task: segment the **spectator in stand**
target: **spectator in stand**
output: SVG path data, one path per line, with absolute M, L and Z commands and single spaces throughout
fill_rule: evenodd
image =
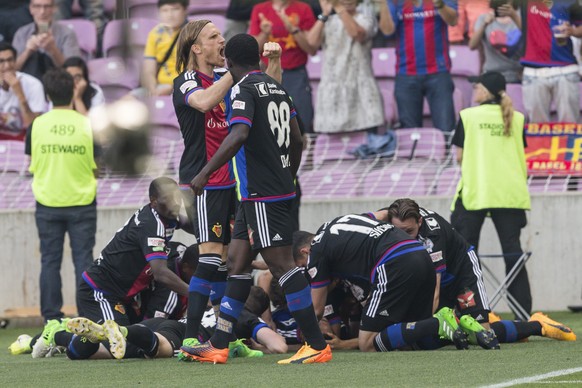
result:
M 255 5 L 264 1 L 265 0 L 231 0 L 226 13 L 226 24 L 223 36 L 227 42 L 234 35 L 247 32 L 249 27 L 252 9 Z
M 371 62 L 371 50 L 372 40 L 377 30 L 376 19 L 355 10 L 360 0 L 320 0 L 322 12 L 314 26 L 308 33 L 308 41 L 312 47 L 318 47 L 322 45 L 324 62 L 316 107 L 314 131 L 319 133 L 323 132 L 334 133 L 376 128 L 384 123 L 384 113 L 381 95 L 372 71 Z
M 12 42 L 13 37 L 18 28 L 33 21 L 29 11 L 29 1 L 25 0 L 3 0 L 0 4 L 0 20 L 3 20 L 0 24 L 0 41 Z
M 430 109 L 433 126 L 444 132 L 451 132 L 454 128 L 455 115 L 453 100 L 454 83 L 450 74 L 451 62 L 449 55 L 449 47 L 447 26 L 455 25 L 457 21 L 456 0 L 400 0 L 396 3 L 388 2 L 389 8 L 382 7 L 380 11 L 380 29 L 387 36 L 395 32 L 397 57 L 395 88 L 395 95 L 400 125 L 405 128 L 422 127 L 423 101 L 426 96 Z
M 539 0 L 531 1 L 526 1 L 521 10 L 522 14 L 522 30 L 525 35 L 525 55 L 520 59 L 524 67 L 522 86 L 523 102 L 530 122 L 549 122 L 552 101 L 555 105 L 558 122 L 578 122 L 580 115 L 579 70 L 570 37 L 582 38 L 582 26 L 578 25 L 582 20 L 579 4 L 577 0 L 565 0 L 559 1 Z
M 95 83 L 90 81 L 88 72 L 88 68 L 84 60 L 79 57 L 69 57 L 62 66 L 73 78 L 75 82 L 73 101 L 73 109 L 82 114 L 87 115 L 91 108 L 105 104 L 105 99 L 104 94 L 100 86 Z
M 0 139 L 7 140 L 24 140 L 26 133 L 26 128 L 31 124 L 35 117 L 46 111 L 46 103 L 44 95 L 44 90 L 41 82 L 35 78 L 27 74 L 15 71 L 16 51 L 8 42 L 0 42 Z
M 458 20 L 456 26 L 448 26 L 449 42 L 455 44 L 462 44 L 465 40 L 465 33 L 467 33 L 468 38 L 471 39 L 474 34 L 476 22 L 480 16 L 488 13 L 490 9 L 490 0 L 458 0 Z
M 54 67 L 61 67 L 68 57 L 81 55 L 79 47 L 75 33 L 67 27 L 57 23 L 53 23 L 54 19 L 55 4 L 54 0 L 31 0 L 29 9 L 34 21 L 18 29 L 14 37 L 13 44 L 18 53 L 16 64 L 16 69 L 41 79 L 47 70 Z
M 176 68 L 176 52 L 178 36 L 181 29 L 187 22 L 187 14 L 188 0 L 158 0 L 158 6 L 160 23 L 149 33 L 144 52 L 144 58 L 142 67 L 141 84 L 148 94 L 153 96 L 164 95 L 171 95 L 173 91 L 173 81 L 178 75 Z
M 281 64 L 283 70 L 282 85 L 292 98 L 298 114 L 304 126 L 306 132 L 313 132 L 313 107 L 310 83 L 306 68 L 307 55 L 312 55 L 316 53 L 318 47 L 312 47 L 309 43 L 307 37 L 309 31 L 315 24 L 315 17 L 310 7 L 301 1 L 293 0 L 271 0 L 256 5 L 252 10 L 249 33 L 255 37 L 261 47 L 268 41 L 278 42 L 282 47 Z
M 469 42 L 469 47 L 473 50 L 482 48 L 484 53 L 484 58 L 483 71 L 486 72 L 494 71 L 499 72 L 505 77 L 507 83 L 521 83 L 522 68 L 519 62 L 519 49 L 521 46 L 521 19 L 514 1 L 510 0 L 491 0 L 491 4 L 492 10 L 480 16 L 476 22 L 474 33 Z
M 100 37 L 102 34 L 107 20 L 105 16 L 103 0 L 79 0 L 79 4 L 83 12 L 85 19 L 92 21 L 96 27 Z M 73 0 L 55 0 L 57 8 L 55 16 L 55 20 L 72 19 L 73 17 L 73 9 L 72 11 Z

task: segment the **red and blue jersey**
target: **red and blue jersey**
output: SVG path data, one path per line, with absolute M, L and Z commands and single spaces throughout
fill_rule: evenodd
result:
M 572 65 L 577 63 L 573 50 L 571 39 L 567 38 L 559 41 L 554 37 L 553 28 L 567 22 L 573 25 L 577 25 L 581 24 L 580 16 L 576 9 L 579 6 L 577 0 L 555 0 L 549 9 L 543 1 L 538 0 L 536 1 L 527 1 L 527 6 L 522 14 L 524 17 L 524 24 L 526 32 L 525 54 L 521 59 L 521 63 L 526 66 L 535 67 L 552 67 Z
M 434 6 L 432 0 L 424 0 L 417 8 L 411 0 L 388 0 L 388 5 L 396 28 L 395 32 L 397 40 L 396 48 L 397 56 L 396 73 L 404 75 L 423 75 L 447 72 L 451 69 L 451 62 L 449 54 L 448 26 Z M 444 0 L 446 5 L 457 10 L 456 0 Z

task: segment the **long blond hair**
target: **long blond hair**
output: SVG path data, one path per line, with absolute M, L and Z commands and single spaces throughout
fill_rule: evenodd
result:
M 498 100 L 500 105 L 504 123 L 504 136 L 511 136 L 511 129 L 514 111 L 513 103 L 506 91 L 502 90 L 499 94 Z
M 176 71 L 180 73 L 186 69 L 194 69 L 196 66 L 196 60 L 195 55 L 192 51 L 191 48 L 196 42 L 202 29 L 209 23 L 212 21 L 209 20 L 195 20 L 188 23 L 182 28 L 178 38 L 177 47 Z

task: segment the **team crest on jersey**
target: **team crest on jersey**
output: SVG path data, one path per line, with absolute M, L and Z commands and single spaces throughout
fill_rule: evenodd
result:
M 308 269 L 308 273 L 312 279 L 317 275 L 317 271 L 318 272 L 316 267 L 315 267 Z
M 440 229 L 440 226 L 438 222 L 435 218 L 430 217 L 428 218 L 424 218 L 424 220 L 430 230 L 435 230 Z
M 222 235 L 222 226 L 220 223 L 216 223 L 212 228 L 212 230 L 217 237 L 220 238 Z
M 476 304 L 475 299 L 475 295 L 473 291 L 469 289 L 465 289 L 462 294 L 457 295 L 457 300 L 459 304 L 461 310 L 471 307 L 474 307 Z
M 198 85 L 196 81 L 194 80 L 189 80 L 185 82 L 180 86 L 180 91 L 184 94 L 185 94 L 189 91 L 197 87 Z
M 222 112 L 225 112 L 226 110 L 226 104 L 224 100 L 224 99 L 219 103 L 220 109 L 221 107 Z
M 120 313 L 124 315 L 126 314 L 125 306 L 119 303 L 115 305 L 114 309 Z
M 254 85 L 258 92 L 260 98 L 261 97 L 265 97 L 269 96 L 269 92 L 267 88 L 267 86 L 265 82 L 255 83 Z

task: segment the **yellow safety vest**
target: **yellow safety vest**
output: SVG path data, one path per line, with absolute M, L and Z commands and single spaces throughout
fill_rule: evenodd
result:
M 97 183 L 94 172 L 97 167 L 94 160 L 93 147 L 93 134 L 88 118 L 73 110 L 67 109 L 55 109 L 36 118 L 32 124 L 31 139 L 31 162 L 29 171 L 34 175 L 33 179 L 32 188 L 35 198 L 40 204 L 51 207 L 87 206 L 95 200 Z
M 523 140 L 524 116 L 519 112 L 514 112 L 510 136 L 504 136 L 504 125 L 500 105 L 494 104 L 486 104 L 465 109 L 460 112 L 465 132 L 461 173 L 461 177 L 452 206 L 453 211 L 457 198 L 461 196 L 464 207 L 468 210 L 477 210 L 495 208 L 530 209 L 530 198 L 527 186 L 527 173 Z

